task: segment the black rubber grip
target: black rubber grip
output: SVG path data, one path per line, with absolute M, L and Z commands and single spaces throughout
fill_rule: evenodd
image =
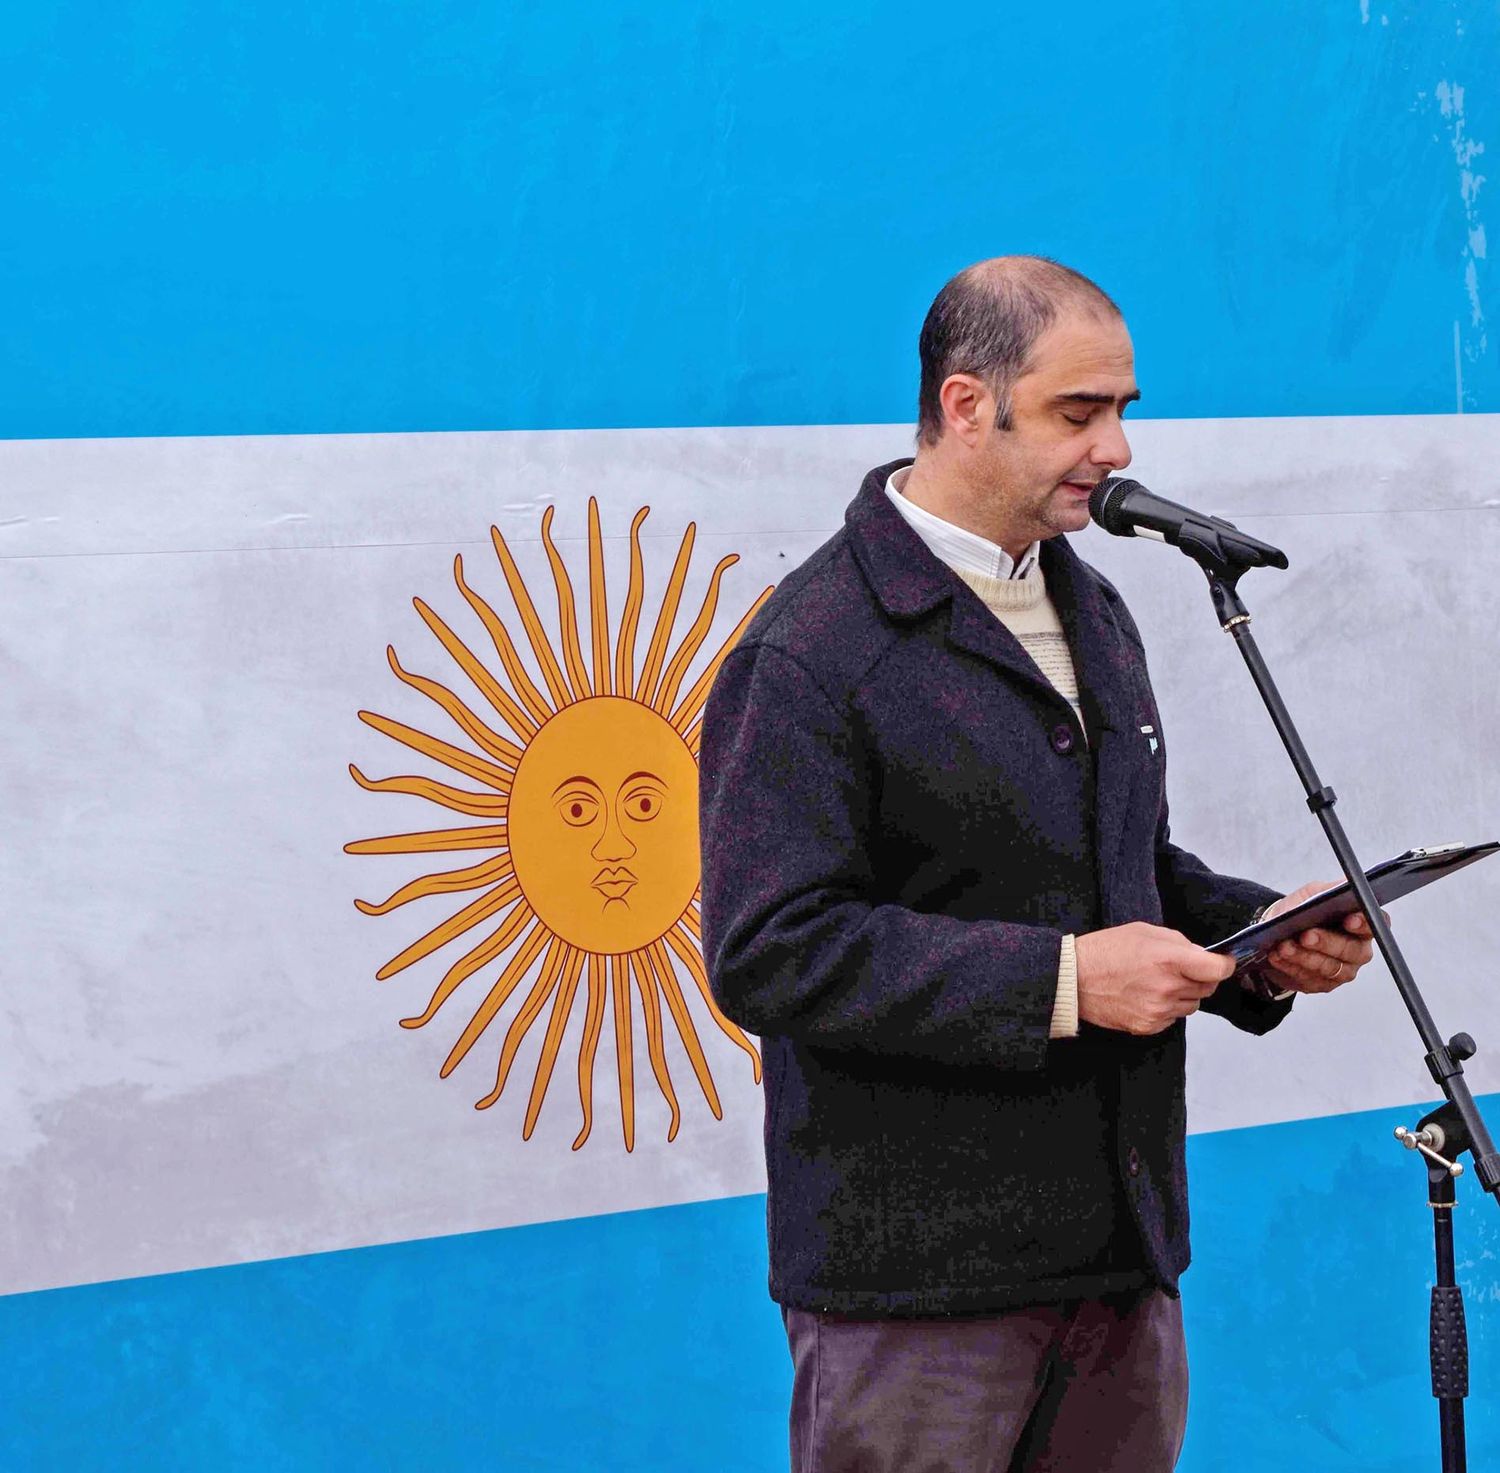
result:
M 1468 1395 L 1468 1351 L 1462 1290 L 1457 1287 L 1435 1287 L 1432 1291 L 1430 1326 L 1433 1395 L 1438 1398 L 1462 1398 Z

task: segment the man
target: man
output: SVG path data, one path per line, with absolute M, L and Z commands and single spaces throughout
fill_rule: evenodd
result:
M 1169 840 L 1161 728 L 1138 632 L 1118 593 L 1058 535 L 1086 527 L 1090 488 L 1131 459 L 1120 418 L 1137 395 L 1131 341 L 1117 306 L 1089 280 L 1051 261 L 1021 256 L 976 264 L 943 287 L 923 327 L 917 457 L 870 471 L 839 532 L 782 583 L 721 669 L 705 717 L 701 766 L 704 950 L 723 1011 L 764 1039 L 771 1295 L 782 1304 L 794 1363 L 792 1459 L 795 1470 L 1151 1470 L 1171 1468 L 1182 1443 L 1187 1389 L 1177 1279 L 1188 1264 L 1183 1020 L 1201 1007 L 1256 1035 L 1280 1023 L 1294 996 L 1347 983 L 1371 955 L 1362 917 L 1286 944 L 1261 977 L 1231 980 L 1232 964 L 1200 946 L 1297 899 L 1214 871 Z

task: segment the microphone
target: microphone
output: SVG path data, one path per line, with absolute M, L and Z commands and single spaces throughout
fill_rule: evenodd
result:
M 1218 563 L 1225 563 L 1243 569 L 1259 566 L 1288 567 L 1286 555 L 1275 547 L 1240 531 L 1230 522 L 1191 509 L 1156 495 L 1134 480 L 1109 476 L 1093 489 L 1089 502 L 1091 516 L 1105 531 L 1118 536 L 1145 536 L 1174 545 L 1200 562 L 1206 556 Z

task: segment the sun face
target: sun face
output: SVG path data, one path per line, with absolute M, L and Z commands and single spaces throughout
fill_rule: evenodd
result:
M 603 695 L 569 706 L 552 718 L 525 749 L 514 778 L 509 811 L 510 848 L 519 886 L 540 919 L 573 946 L 588 952 L 615 954 L 638 951 L 663 937 L 687 912 L 698 885 L 697 766 L 692 751 L 664 717 L 634 701 Z
M 714 568 L 699 616 L 666 659 L 696 532 L 691 523 L 683 537 L 639 675 L 634 663 L 645 576 L 638 533 L 649 509 L 638 511 L 630 532 L 630 579 L 619 629 L 611 644 L 597 503 L 589 500 L 590 663 L 583 658 L 571 581 L 551 537 L 552 508 L 542 518 L 542 537 L 555 583 L 562 650 L 554 651 L 501 533 L 492 527 L 492 542 L 547 692 L 535 683 L 502 620 L 466 580 L 461 556 L 455 559 L 455 581 L 494 645 L 504 682 L 420 598 L 413 601 L 424 622 L 509 732 L 497 731 L 449 687 L 406 670 L 388 648 L 393 673 L 436 703 L 467 739 L 462 747 L 368 711 L 359 714 L 368 725 L 474 783 L 478 790 L 416 775 L 371 780 L 351 765 L 352 777 L 366 790 L 410 794 L 481 822 L 362 840 L 344 846 L 352 854 L 490 852 L 477 862 L 414 879 L 381 903 L 354 902 L 364 915 L 385 915 L 417 899 L 481 892 L 391 959 L 376 975 L 386 980 L 474 931 L 494 927 L 449 966 L 422 1014 L 401 1020 L 405 1028 L 422 1028 L 470 977 L 500 968 L 440 1069 L 447 1078 L 528 977 L 535 978 L 505 1032 L 494 1088 L 475 1104 L 487 1109 L 500 1098 L 519 1047 L 550 1001 L 551 1007 L 523 1127 L 523 1138 L 532 1135 L 575 1003 L 583 1013 L 577 1078 L 583 1121 L 575 1151 L 592 1131 L 594 1067 L 607 1009 L 611 1012 L 625 1149 L 634 1146 L 634 999 L 639 1002 L 651 1068 L 671 1112 L 668 1140 L 676 1138 L 681 1116 L 663 1045 L 669 1016 L 714 1116 L 723 1111 L 687 996 L 693 991 L 700 1011 L 749 1056 L 757 1082 L 760 1057 L 746 1036 L 720 1013 L 709 990 L 700 948 L 697 762 L 702 710 L 719 665 L 771 590 L 766 588 L 679 700 L 679 693 L 712 625 L 723 573 L 738 560 L 727 556 Z

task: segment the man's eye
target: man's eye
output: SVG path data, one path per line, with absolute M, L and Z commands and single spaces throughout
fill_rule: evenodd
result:
M 1089 421 L 1090 416 L 1077 417 L 1065 414 L 1063 418 L 1073 425 L 1080 426 L 1086 425 Z

